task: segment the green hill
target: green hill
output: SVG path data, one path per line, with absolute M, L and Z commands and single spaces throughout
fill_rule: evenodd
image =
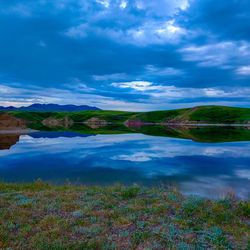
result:
M 224 124 L 246 123 L 250 122 L 250 108 L 242 108 L 219 106 L 201 106 L 198 107 L 183 109 L 164 111 L 158 111 L 148 112 L 137 114 L 132 118 L 147 122 L 161 122 L 182 123 L 188 122 L 207 123 L 226 123 Z
M 44 126 L 43 121 L 46 119 L 50 119 L 63 123 L 65 119 L 74 123 L 80 123 L 85 122 L 92 118 L 109 123 L 116 123 L 121 124 L 127 121 L 134 121 L 144 123 L 160 123 L 183 124 L 196 123 L 205 124 L 203 123 L 212 124 L 250 124 L 250 108 L 243 108 L 220 106 L 200 106 L 198 107 L 163 111 L 141 112 L 108 111 L 93 111 L 71 112 L 31 112 L 23 111 L 7 112 L 10 114 L 25 121 L 29 127 L 37 129 Z

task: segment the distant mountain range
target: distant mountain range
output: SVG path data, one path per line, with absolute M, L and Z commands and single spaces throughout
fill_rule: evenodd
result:
M 42 111 L 53 112 L 74 112 L 78 111 L 97 110 L 102 110 L 98 108 L 86 105 L 82 105 L 78 106 L 74 105 L 67 105 L 49 104 L 32 104 L 32 105 L 25 107 L 19 107 L 19 108 L 11 106 L 7 107 L 4 107 L 0 106 L 0 111 L 33 111 L 38 112 Z

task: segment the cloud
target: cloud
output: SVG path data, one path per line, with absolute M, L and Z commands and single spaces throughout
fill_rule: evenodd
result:
M 177 24 L 175 19 L 171 19 L 166 21 L 151 21 L 145 22 L 140 25 L 132 28 L 126 29 L 116 29 L 110 28 L 103 30 L 98 29 L 98 33 L 106 36 L 112 39 L 117 42 L 122 43 L 132 44 L 138 46 L 148 46 L 154 44 L 158 45 L 169 44 L 176 44 L 180 42 L 181 38 L 185 37 L 193 33 L 182 27 Z
M 146 64 L 145 69 L 148 74 L 160 76 L 176 76 L 184 74 L 184 72 L 182 70 L 171 67 L 167 67 L 163 68 L 157 67 L 153 65 L 147 65 Z
M 151 159 L 156 155 L 152 154 L 150 156 L 150 154 L 143 152 L 137 152 L 137 153 L 130 155 L 120 155 L 111 157 L 112 160 L 126 161 L 137 162 L 145 162 L 153 160 Z
M 88 28 L 87 24 L 82 24 L 78 25 L 79 26 L 69 28 L 64 34 L 69 37 L 74 38 L 85 38 L 87 35 L 87 28 Z
M 239 178 L 246 179 L 250 180 L 250 170 L 246 169 L 239 169 L 235 171 L 235 175 L 239 177 Z
M 249 0 L 236 1 L 238 0 L 222 0 L 218 1 L 210 0 L 206 0 L 204 1 L 192 1 L 188 10 L 186 17 L 190 18 L 189 23 L 192 27 L 197 28 L 199 27 L 205 30 L 215 38 L 219 40 L 249 40 L 250 18 L 249 14 L 250 4 Z
M 157 98 L 172 98 L 197 98 L 201 97 L 214 98 L 218 97 L 221 98 L 237 98 L 235 97 L 242 98 L 247 98 L 250 94 L 250 87 L 240 88 L 242 89 L 234 88 L 195 88 L 188 88 L 178 87 L 170 85 L 161 85 L 155 84 L 151 82 L 141 81 L 132 81 L 130 82 L 117 82 L 110 84 L 114 87 L 125 89 L 131 89 L 136 91 L 143 92 L 143 94 L 151 96 Z
M 23 17 L 31 17 L 32 15 L 32 10 L 29 5 L 21 4 L 22 3 L 18 3 L 14 5 L 12 5 L 6 8 L 2 8 L 2 10 L 0 10 L 0 12 L 4 13 L 5 14 L 11 14 L 15 15 L 15 14 L 20 16 Z
M 105 108 L 148 110 L 180 107 L 207 104 L 218 104 L 242 106 L 250 106 L 249 93 L 250 38 L 249 34 L 250 24 L 248 12 L 250 2 L 243 0 L 240 4 L 234 0 L 221 1 L 165 0 L 154 1 L 142 0 L 96 0 L 92 1 L 80 0 L 62 0 L 54 1 L 46 0 L 28 1 L 30 0 L 1 1 L 0 22 L 4 24 L 0 30 L 0 52 L 1 56 L 0 67 L 0 83 L 4 86 L 1 91 L 15 91 L 12 95 L 1 94 L 2 102 L 19 104 L 35 102 L 55 102 L 92 103 L 96 101 L 100 107 Z M 58 91 L 58 93 L 46 93 L 51 90 Z M 70 98 L 61 98 L 67 94 Z
M 100 4 L 106 8 L 109 8 L 110 6 L 110 0 L 96 0 L 96 2 Z
M 138 9 L 146 11 L 155 15 L 162 16 L 172 15 L 176 13 L 181 10 L 187 10 L 189 7 L 189 1 L 187 0 L 174 0 L 176 1 L 166 0 L 151 1 L 143 0 L 136 0 L 135 2 L 136 6 Z
M 17 89 L 7 86 L 8 85 L 1 84 L 0 87 L 0 94 L 3 95 L 9 95 L 18 93 Z
M 7 106 L 11 105 L 16 106 L 27 106 L 33 103 L 44 103 L 67 104 L 73 104 L 80 105 L 82 104 L 99 107 L 103 109 L 114 109 L 131 111 L 153 109 L 155 108 L 149 103 L 140 103 L 133 101 L 119 100 L 119 99 L 95 93 L 89 93 L 89 89 L 85 90 L 85 85 L 82 87 L 78 86 L 77 92 L 75 88 L 70 88 L 66 85 L 67 89 L 65 88 L 51 88 L 33 87 L 29 87 L 23 88 L 22 85 L 11 87 L 0 85 L 0 92 L 1 96 L 0 105 L 3 106 Z M 91 89 L 92 92 L 94 91 Z
M 250 76 L 250 65 L 246 66 L 242 66 L 236 69 L 236 73 L 239 75 L 246 76 Z
M 113 74 L 97 75 L 93 75 L 93 79 L 97 81 L 107 81 L 112 80 L 110 81 L 117 80 L 126 79 L 128 77 L 127 74 L 123 73 L 115 73 Z
M 120 2 L 120 8 L 125 9 L 127 7 L 128 3 L 127 1 L 123 0 Z
M 128 30 L 126 33 L 127 37 L 127 40 L 137 45 L 161 44 L 168 43 L 177 43 L 180 41 L 181 37 L 187 35 L 188 31 L 184 28 L 183 28 L 176 24 L 176 21 L 173 19 L 170 20 L 162 23 L 154 22 L 150 23 L 146 23 L 142 26 L 135 29 Z
M 83 39 L 87 37 L 88 33 L 94 33 L 98 35 L 103 37 L 107 37 L 113 40 L 118 43 L 132 44 L 138 46 L 148 46 L 154 44 L 160 45 L 167 44 L 176 44 L 180 42 L 183 37 L 191 36 L 195 36 L 195 33 L 186 29 L 187 28 L 182 27 L 177 24 L 175 19 L 171 19 L 166 21 L 151 21 L 145 22 L 132 28 L 114 27 L 101 28 L 94 25 L 90 27 L 85 23 L 75 26 L 70 27 L 64 34 L 67 36 L 72 38 Z
M 198 65 L 202 67 L 219 67 L 223 69 L 228 69 L 233 68 L 235 63 L 246 60 L 249 60 L 250 52 L 250 43 L 246 42 L 241 42 L 243 41 L 237 42 L 226 41 L 224 42 L 220 42 L 218 43 L 199 46 L 194 45 L 185 47 L 178 50 L 182 53 L 184 61 L 191 61 L 198 62 Z
M 128 88 L 134 89 L 140 91 L 152 90 L 152 88 L 154 89 L 156 88 L 152 86 L 153 84 L 154 83 L 143 81 L 133 81 L 131 82 L 125 82 L 113 83 L 111 84 L 112 86 L 125 89 Z

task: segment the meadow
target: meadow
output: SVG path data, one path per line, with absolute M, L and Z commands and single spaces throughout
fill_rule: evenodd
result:
M 0 249 L 39 249 L 43 250 L 76 249 L 201 249 L 249 249 L 250 243 L 249 239 L 250 235 L 249 225 L 250 221 L 250 202 L 237 200 L 232 193 L 218 200 L 210 200 L 194 196 L 183 196 L 174 188 L 159 187 L 155 188 L 146 188 L 135 185 L 126 187 L 121 185 L 116 185 L 107 187 L 89 186 L 74 186 L 69 184 L 62 186 L 50 185 L 39 181 L 29 184 L 14 184 L 0 183 Z
M 200 123 L 223 124 L 247 124 L 250 120 L 250 108 L 243 108 L 220 106 L 201 106 L 199 107 L 190 108 L 171 110 L 167 110 L 147 112 L 129 112 L 121 111 L 101 110 L 93 111 L 71 112 L 44 112 L 12 111 L 7 113 L 11 114 L 28 122 L 28 124 L 32 127 L 36 126 L 42 122 L 46 118 L 62 119 L 66 117 L 74 122 L 83 122 L 88 120 L 94 117 L 107 122 L 114 123 L 123 123 L 129 120 L 133 120 L 147 123 Z

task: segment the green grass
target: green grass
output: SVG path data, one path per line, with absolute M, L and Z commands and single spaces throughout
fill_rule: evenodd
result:
M 148 188 L 136 186 L 126 187 L 119 185 L 110 187 L 60 186 L 54 186 L 38 181 L 31 184 L 12 184 L 0 183 L 0 249 L 40 249 L 44 250 L 65 249 L 201 249 L 248 249 L 250 245 L 249 241 L 250 233 L 249 227 L 250 213 L 250 201 L 237 201 L 232 195 L 219 200 L 213 201 L 194 196 L 186 197 L 174 189 L 156 188 Z
M 49 117 L 59 119 L 63 119 L 61 118 L 67 117 L 75 122 L 81 122 L 86 121 L 91 118 L 93 117 L 97 117 L 97 118 L 106 120 L 108 122 L 124 122 L 130 117 L 136 113 L 131 112 L 115 111 L 105 111 L 99 110 L 97 111 L 93 111 L 71 112 L 25 112 L 21 111 L 9 112 L 8 113 L 12 114 L 17 117 L 28 121 L 35 122 L 40 122 L 44 119 L 48 118 Z
M 148 122 L 174 122 L 178 123 L 187 122 L 214 123 L 224 123 L 228 124 L 233 123 L 246 123 L 250 121 L 250 108 L 223 107 L 225 106 L 201 106 L 193 108 L 185 109 L 174 110 L 166 111 L 161 111 L 149 112 L 138 114 L 134 116 L 136 119 Z
M 128 127 L 124 125 L 124 122 L 128 120 L 133 120 L 145 122 L 153 122 L 158 123 L 167 122 L 185 124 L 190 122 L 207 123 L 222 123 L 226 124 L 239 123 L 250 123 L 250 109 L 244 108 L 236 108 L 212 106 L 204 106 L 190 109 L 184 109 L 168 111 L 160 111 L 140 113 L 117 111 L 94 111 L 72 112 L 8 112 L 11 114 L 26 121 L 28 127 L 34 129 L 42 131 L 67 131 L 76 132 L 84 134 L 114 134 L 137 133 L 141 133 L 149 135 L 171 137 L 189 139 L 200 142 L 219 142 L 242 141 L 250 140 L 250 130 L 246 128 L 226 127 L 228 128 L 212 127 L 176 127 L 168 127 L 162 124 L 158 124 L 153 126 Z M 74 121 L 70 127 L 59 126 L 57 127 L 50 127 L 43 125 L 42 120 L 49 118 L 62 119 L 66 117 Z M 93 117 L 95 117 L 108 122 L 107 124 L 99 127 L 93 128 L 83 123 Z
M 233 107 L 213 106 L 205 106 L 203 107 L 198 107 L 197 110 L 190 114 L 190 117 L 189 115 L 191 121 L 195 120 L 196 121 L 205 121 L 211 123 L 243 123 L 246 121 L 250 121 L 250 109 L 248 108 L 237 108 Z
M 181 115 L 188 111 L 188 109 L 180 109 L 176 110 L 158 111 L 146 112 L 135 114 L 132 118 L 132 119 L 139 120 L 146 122 L 153 122 L 158 123 L 174 119 L 180 115 Z
M 134 112 L 112 111 L 93 111 L 71 112 L 23 112 L 19 111 L 15 112 L 8 112 L 19 118 L 25 119 L 32 128 L 38 128 L 43 120 L 47 118 L 52 118 L 61 119 L 67 117 L 75 122 L 83 122 L 93 117 L 99 118 L 108 122 L 117 123 L 123 123 L 128 120 L 138 120 L 144 122 L 160 123 L 164 122 L 183 123 L 187 122 L 210 123 L 246 123 L 250 122 L 250 108 L 241 108 L 218 106 L 202 106 L 200 107 L 182 109 L 162 111 L 144 112 Z

